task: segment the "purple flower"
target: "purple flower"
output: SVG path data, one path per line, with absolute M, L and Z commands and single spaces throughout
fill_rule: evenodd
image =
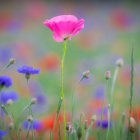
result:
M 30 75 L 39 74 L 40 73 L 40 69 L 33 69 L 33 67 L 23 66 L 19 68 L 18 68 L 17 72 L 18 70 L 18 72 L 23 74 Z
M 13 91 L 7 91 L 9 92 L 2 91 L 0 95 L 0 102 L 6 104 L 8 100 L 17 101 L 18 99 L 19 98 L 17 93 Z
M 12 84 L 12 79 L 10 77 L 4 76 L 0 76 L 0 87 L 6 87 L 7 88 L 11 86 Z
M 107 129 L 108 127 L 108 120 L 103 120 L 102 123 L 102 127 L 103 129 Z M 99 127 L 100 127 L 100 125 L 101 121 L 99 119 L 96 123 L 96 126 Z M 110 126 L 111 128 L 111 124 L 110 122 Z
M 2 140 L 2 137 L 7 135 L 7 132 L 5 131 L 0 131 L 0 140 Z
M 42 123 L 41 122 L 37 120 L 33 120 L 32 125 L 33 125 L 33 129 L 38 131 L 39 130 L 43 129 L 42 128 Z M 28 127 L 30 123 L 28 121 L 24 121 L 22 125 L 22 127 L 26 130 L 28 130 Z M 30 124 L 30 128 L 31 130 L 31 126 Z

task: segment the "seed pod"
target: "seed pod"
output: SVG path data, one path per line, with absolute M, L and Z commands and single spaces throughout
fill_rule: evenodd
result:
M 26 79 L 29 80 L 31 75 L 32 74 L 26 73 L 25 76 Z
M 89 129 L 88 128 L 88 120 L 85 120 L 85 130 Z
M 107 70 L 105 73 L 105 79 L 108 80 L 112 77 L 111 76 L 110 70 Z
M 9 61 L 10 64 L 14 64 L 16 60 L 15 58 L 11 58 Z
M 71 126 L 70 122 L 67 122 L 66 125 L 66 129 L 69 133 L 70 132 Z
M 97 119 L 96 115 L 93 115 L 91 119 L 93 122 Z
M 130 132 L 135 133 L 136 129 L 136 122 L 134 118 L 132 116 L 130 119 Z
M 84 72 L 83 73 L 83 78 L 89 79 L 88 78 L 88 77 L 90 73 L 90 71 L 88 70 Z
M 116 65 L 119 67 L 122 67 L 124 65 L 124 61 L 123 58 L 121 58 L 116 61 Z
M 34 104 L 36 104 L 37 100 L 37 98 L 32 98 L 31 101 L 31 105 Z
M 27 118 L 28 122 L 32 122 L 33 120 L 32 116 L 30 114 Z
M 82 135 L 82 127 L 80 125 L 77 130 L 77 136 L 79 140 L 81 139 Z
M 12 105 L 13 103 L 12 99 L 10 99 L 7 101 L 7 105 Z
M 14 128 L 14 124 L 15 123 L 11 122 L 9 124 L 9 130 L 12 130 Z

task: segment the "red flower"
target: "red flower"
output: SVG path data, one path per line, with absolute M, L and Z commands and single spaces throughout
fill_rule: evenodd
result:
M 42 126 L 43 130 L 51 130 L 52 131 L 55 120 L 56 114 L 52 114 L 50 115 L 48 117 L 48 115 L 45 117 L 41 119 Z M 58 119 L 56 125 L 55 131 L 59 130 L 58 129 L 58 125 L 60 121 L 62 124 L 62 116 L 63 115 L 59 114 Z

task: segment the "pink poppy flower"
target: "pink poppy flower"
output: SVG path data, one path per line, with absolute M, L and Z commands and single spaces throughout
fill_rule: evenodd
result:
M 57 16 L 49 20 L 47 20 L 43 23 L 53 32 L 53 39 L 58 42 L 61 42 L 65 40 L 63 39 L 66 39 L 71 40 L 71 37 L 77 35 L 81 29 L 82 30 L 84 27 L 84 19 L 82 19 L 78 20 L 75 16 L 71 15 L 60 15 L 62 16 Z

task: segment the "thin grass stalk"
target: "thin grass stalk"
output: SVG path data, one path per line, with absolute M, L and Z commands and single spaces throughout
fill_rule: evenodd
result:
M 28 140 L 29 133 L 30 129 L 30 123 L 29 123 L 27 132 L 26 136 L 26 140 Z
M 113 136 L 114 140 L 116 140 L 116 132 L 114 123 L 112 117 L 113 113 L 114 101 L 114 90 L 115 86 L 118 73 L 119 69 L 118 65 L 117 67 L 116 65 L 115 71 L 113 77 L 112 85 L 111 90 L 111 120 L 113 132 Z
M 19 140 L 21 140 L 21 130 L 19 130 Z
M 66 140 L 66 126 L 65 113 L 65 104 L 64 99 L 63 86 L 63 71 L 64 61 L 66 49 L 66 41 L 68 40 L 64 39 L 64 46 L 63 55 L 61 63 L 61 91 L 62 95 L 63 109 L 63 114 L 64 128 L 64 140 Z
M 32 139 L 34 140 L 34 136 L 33 127 L 33 122 L 31 122 L 32 132 Z
M 61 107 L 62 101 L 62 97 L 60 97 L 58 104 L 56 118 L 55 116 L 55 121 L 53 126 L 52 135 L 52 140 L 53 140 L 54 132 L 58 118 Z
M 131 58 L 131 79 L 130 83 L 131 81 L 130 86 L 130 95 L 129 104 L 130 108 L 128 122 L 128 132 L 127 139 L 129 140 L 130 131 L 129 133 L 130 129 L 130 119 L 132 111 L 132 105 L 133 93 L 134 79 L 134 48 L 132 45 Z
M 85 117 L 84 113 L 82 113 L 83 123 L 82 121 L 83 125 L 82 128 L 82 132 L 83 140 L 84 140 L 85 134 Z
M 120 140 L 123 140 L 124 138 L 124 134 L 125 126 L 125 122 L 126 116 L 124 111 L 122 114 L 122 117 L 120 127 Z
M 52 140 L 51 135 L 51 129 L 50 132 L 50 140 Z
M 61 140 L 61 126 L 59 121 L 59 128 L 58 132 L 59 140 Z
M 109 123 L 107 131 L 106 140 L 108 140 L 110 129 L 110 115 L 111 111 L 110 104 L 108 106 L 108 114 L 107 112 L 108 120 L 108 125 Z
M 2 67 L 1 73 L 2 73 L 12 65 L 10 61 L 3 69 Z
M 118 73 L 119 69 L 118 65 L 117 67 L 116 65 L 115 71 L 113 77 L 112 85 L 111 90 L 111 112 L 113 110 L 114 104 L 114 90 L 115 86 Z
M 91 122 L 89 126 L 85 136 L 85 140 L 88 140 L 88 137 L 93 124 L 95 120 L 93 119 L 91 119 Z
M 13 123 L 14 121 L 12 117 L 9 113 L 6 107 L 7 106 L 2 105 L 4 106 L 1 105 L 1 107 L 4 112 L 9 118 Z
M 19 136 L 18 138 L 18 133 L 17 126 L 15 124 L 15 128 L 17 140 L 18 140 Z

